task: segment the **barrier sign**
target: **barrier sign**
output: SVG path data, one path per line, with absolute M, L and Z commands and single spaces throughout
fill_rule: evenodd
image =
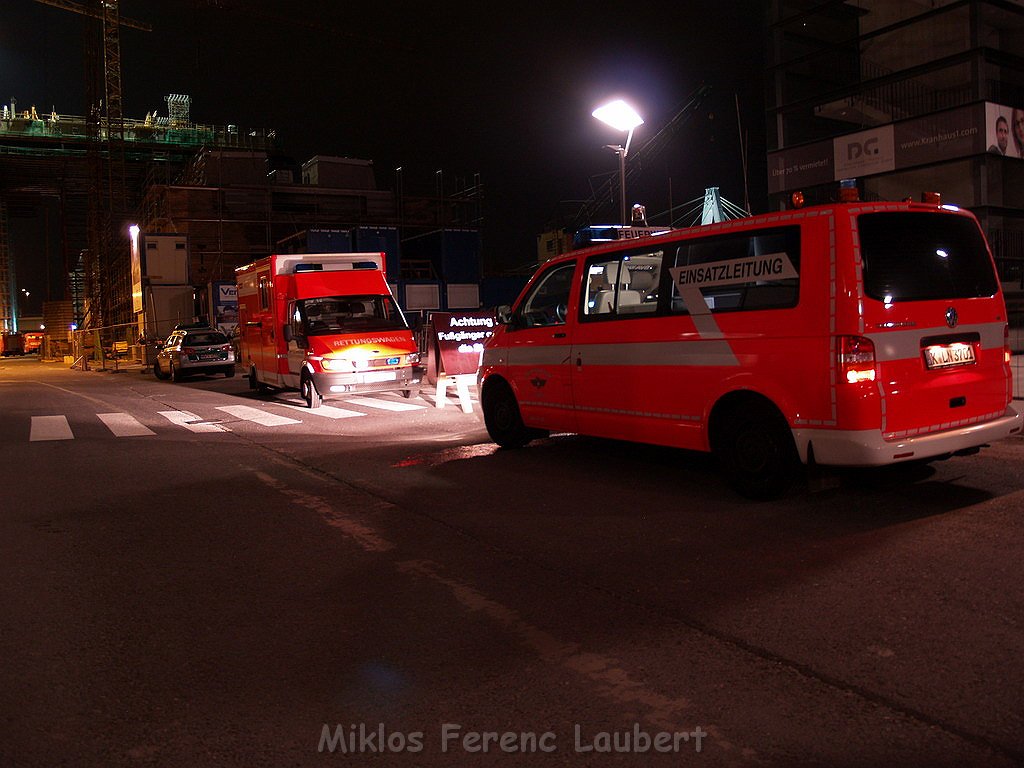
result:
M 493 312 L 433 312 L 431 318 L 440 356 L 440 367 L 446 375 L 451 376 L 470 374 L 475 374 L 479 366 L 486 339 L 493 335 L 496 319 Z

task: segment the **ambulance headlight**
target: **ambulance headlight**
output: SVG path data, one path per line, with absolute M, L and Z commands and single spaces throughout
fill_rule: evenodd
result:
M 407 356 L 407 363 L 410 365 L 417 365 L 420 361 L 420 354 L 417 352 L 411 353 Z
M 351 363 L 344 359 L 324 357 L 320 363 L 325 371 L 334 371 L 351 370 Z

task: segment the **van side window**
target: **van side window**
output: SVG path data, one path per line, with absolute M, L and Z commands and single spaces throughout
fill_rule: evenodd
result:
M 684 285 L 697 288 L 711 312 L 795 307 L 799 299 L 800 229 L 795 226 L 724 235 L 680 242 L 669 259 L 672 276 L 671 313 L 685 313 L 692 311 L 686 305 Z
M 586 319 L 605 319 L 654 314 L 658 308 L 658 297 L 664 251 L 653 251 L 607 254 L 589 259 L 585 267 L 587 279 L 583 287 L 582 316 Z
M 574 274 L 575 262 L 569 262 L 552 267 L 538 279 L 533 288 L 518 308 L 512 320 L 511 328 L 520 328 L 559 325 L 566 323 L 567 308 Z

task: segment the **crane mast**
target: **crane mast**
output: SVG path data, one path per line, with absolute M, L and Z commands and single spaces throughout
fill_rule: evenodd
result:
M 125 167 L 125 145 L 120 46 L 120 27 L 124 26 L 144 31 L 151 31 L 150 25 L 120 16 L 119 0 L 35 0 L 35 2 L 79 14 L 87 18 L 85 37 L 85 68 L 87 157 L 89 166 L 88 248 L 81 254 L 85 288 L 84 326 L 92 329 L 130 320 L 130 272 L 127 248 L 118 248 L 118 231 L 128 213 Z

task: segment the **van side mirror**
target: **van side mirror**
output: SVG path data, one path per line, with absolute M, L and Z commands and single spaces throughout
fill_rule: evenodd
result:
M 505 325 L 511 323 L 512 313 L 510 305 L 501 305 L 496 308 L 496 316 L 498 323 Z
M 287 343 L 291 342 L 294 338 L 291 325 L 288 323 L 284 323 L 282 330 L 282 334 L 285 341 Z

